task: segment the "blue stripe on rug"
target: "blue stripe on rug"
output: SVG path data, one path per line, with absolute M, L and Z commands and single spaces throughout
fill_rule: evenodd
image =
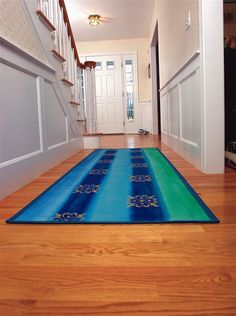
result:
M 73 191 L 86 176 L 86 175 L 93 167 L 96 163 L 103 155 L 106 150 L 98 150 L 93 152 L 87 157 L 64 175 L 34 200 L 19 212 L 7 222 L 47 222 L 51 222 L 57 212 L 66 202 Z
M 106 184 L 106 179 L 111 171 L 111 167 L 117 159 L 116 151 L 110 151 L 104 151 L 103 155 L 99 159 L 83 180 L 83 181 L 78 184 L 68 198 L 65 204 L 55 215 L 52 221 L 61 222 L 59 221 L 69 220 L 75 222 L 87 221 L 87 218 L 93 209 L 90 207 L 93 205 L 93 201 L 96 197 L 101 195 L 102 190 Z
M 159 192 L 156 188 L 155 183 L 155 177 L 151 175 L 151 169 L 149 164 L 146 158 L 143 150 L 131 150 L 130 155 L 132 164 L 132 176 L 128 177 L 131 184 L 131 191 L 130 195 L 128 199 L 128 205 L 130 208 L 130 220 L 134 222 L 141 222 L 164 221 L 164 214 L 162 210 L 162 206 L 160 203 Z
M 112 167 L 108 176 L 104 182 L 104 186 L 102 187 L 99 195 L 96 195 L 92 203 L 88 212 L 88 216 L 86 216 L 85 221 L 100 222 L 130 222 L 130 215 L 127 209 L 127 197 L 129 193 L 130 189 L 130 185 L 128 181 L 123 181 L 133 173 L 130 167 L 130 162 L 129 151 L 119 150 L 115 159 L 112 165 Z

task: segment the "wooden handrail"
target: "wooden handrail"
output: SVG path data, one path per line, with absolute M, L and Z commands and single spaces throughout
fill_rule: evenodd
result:
M 66 6 L 64 0 L 59 0 L 59 4 L 62 9 L 63 9 L 63 13 L 64 21 L 67 25 L 68 34 L 71 38 L 71 43 L 72 47 L 74 50 L 74 56 L 77 62 L 77 64 L 80 68 L 84 69 L 88 67 L 91 68 L 95 68 L 96 66 L 96 62 L 92 61 L 86 61 L 84 64 L 80 62 L 80 61 L 76 45 L 73 34 L 67 11 Z
M 91 68 L 91 69 L 96 67 L 96 62 L 94 61 L 85 61 L 84 66 L 85 64 L 86 69 L 87 67 Z
M 64 21 L 67 25 L 68 34 L 71 38 L 71 43 L 72 47 L 74 50 L 74 55 L 77 62 L 77 64 L 80 68 L 84 69 L 86 68 L 84 64 L 80 62 L 80 61 L 76 45 L 73 34 L 71 26 L 68 15 L 66 7 L 64 0 L 59 0 L 59 4 L 62 9 L 63 9 L 63 13 Z

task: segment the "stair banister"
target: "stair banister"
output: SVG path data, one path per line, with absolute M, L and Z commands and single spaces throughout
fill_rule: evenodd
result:
M 85 72 L 85 77 L 88 77 L 87 84 L 88 88 L 88 82 L 90 86 L 88 90 L 92 92 L 89 99 L 87 110 L 90 114 L 93 113 L 96 107 L 96 99 L 94 95 L 95 87 L 95 83 L 94 70 L 96 66 L 96 62 L 92 61 L 86 61 L 83 65 L 80 61 L 76 45 L 73 34 L 64 0 L 38 0 L 38 9 L 36 13 L 49 29 L 52 33 L 53 45 L 52 54 L 62 63 L 64 78 L 62 78 L 62 82 L 71 88 L 71 99 L 70 103 L 74 105 L 79 105 L 81 97 L 79 93 L 80 81 L 79 83 L 81 73 L 78 67 Z M 82 113 L 82 119 L 84 119 L 84 109 L 80 108 L 80 113 Z M 94 120 L 93 115 L 89 118 Z

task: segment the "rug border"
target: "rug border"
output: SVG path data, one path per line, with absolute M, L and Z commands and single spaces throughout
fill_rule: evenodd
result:
M 170 224 L 174 223 L 178 224 L 213 224 L 220 223 L 220 221 L 209 208 L 204 202 L 193 188 L 184 177 L 177 169 L 172 163 L 159 148 L 155 147 L 145 147 L 143 148 L 137 147 L 133 148 L 99 148 L 95 149 L 89 154 L 54 182 L 45 190 L 42 192 L 30 202 L 14 215 L 5 221 L 6 223 L 11 224 L 40 224 L 55 225 L 62 224 L 60 225 L 68 224 L 75 225 L 79 224 L 88 225 L 95 224 L 107 225 L 112 224 L 110 225 L 119 224 L 129 225 L 144 224 L 148 225 L 151 224 Z M 144 222 L 146 221 L 134 222 L 106 222 L 102 221 L 94 222 L 59 222 L 37 221 L 25 221 L 17 222 L 13 220 L 24 212 L 26 207 L 28 207 L 37 199 L 44 194 L 53 186 L 63 178 L 70 172 L 79 164 L 85 160 L 96 151 L 105 150 L 119 150 L 123 150 L 128 149 L 126 150 L 135 149 L 156 149 L 175 172 L 197 201 L 212 221 L 204 220 L 196 220 L 192 221 L 186 220 L 171 220 L 159 222 L 157 221 L 153 221 Z

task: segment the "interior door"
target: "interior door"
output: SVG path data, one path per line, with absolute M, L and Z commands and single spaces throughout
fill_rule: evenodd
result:
M 121 61 L 121 57 L 116 55 L 112 56 L 98 56 L 91 58 L 98 63 L 95 70 L 96 86 L 97 112 L 98 126 L 98 132 L 106 134 L 123 133 L 123 117 L 122 94 L 122 84 Z

